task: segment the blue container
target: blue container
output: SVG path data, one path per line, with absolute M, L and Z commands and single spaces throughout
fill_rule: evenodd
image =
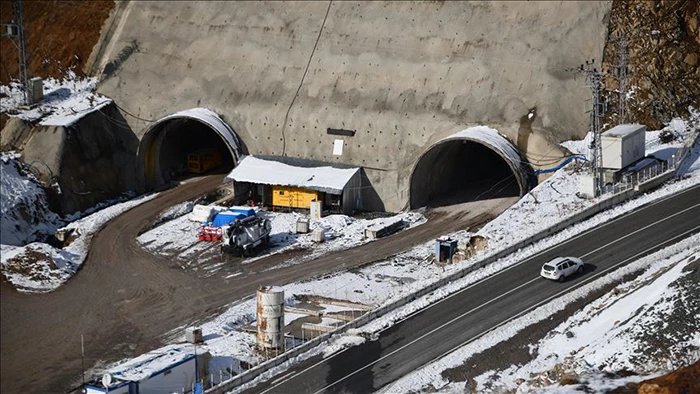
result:
M 235 221 L 235 220 L 244 219 L 246 216 L 239 213 L 228 211 L 224 211 L 217 214 L 213 219 L 212 226 L 216 227 L 220 227 L 228 224 Z
M 232 212 L 238 214 L 243 215 L 244 218 L 254 216 L 256 215 L 255 210 L 254 208 L 244 207 L 232 207 L 227 211 Z

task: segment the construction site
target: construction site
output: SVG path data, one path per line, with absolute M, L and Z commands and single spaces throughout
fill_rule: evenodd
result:
M 179 392 L 284 392 L 293 388 L 299 392 L 409 392 L 395 385 L 409 370 L 333 377 L 363 358 L 353 344 L 382 361 L 379 334 L 360 327 L 422 297 L 440 293 L 437 283 L 452 284 L 496 258 L 504 258 L 555 233 L 618 204 L 677 182 L 679 195 L 695 187 L 700 99 L 700 4 L 692 2 L 442 2 L 263 2 L 21 1 L 2 2 L 0 151 L 3 155 L 3 180 L 2 392 L 154 392 L 177 367 L 196 372 L 169 388 Z M 318 386 L 296 386 L 293 373 L 283 369 L 274 383 L 259 378 L 298 354 L 305 369 L 323 357 L 301 354 L 347 331 L 358 337 L 341 346 L 351 359 L 341 367 L 331 365 Z M 445 380 L 471 383 L 486 368 L 459 372 L 443 369 Z M 677 242 L 697 238 L 697 228 L 683 228 Z M 232 350 L 222 343 L 229 336 L 244 345 Z M 669 241 L 662 242 L 638 256 L 659 252 Z M 690 356 L 676 368 L 699 364 Z M 440 389 L 433 381 L 423 392 Z M 697 210 L 693 196 L 686 210 Z

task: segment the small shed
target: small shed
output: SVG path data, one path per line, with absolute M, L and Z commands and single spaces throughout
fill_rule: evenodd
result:
M 171 345 L 150 352 L 105 371 L 109 379 L 96 380 L 85 385 L 84 392 L 89 394 L 104 393 L 141 394 L 140 393 L 168 394 L 176 392 L 190 391 L 195 383 L 195 375 L 201 380 L 208 375 L 208 364 L 211 357 L 209 353 L 192 345 Z
M 260 201 L 267 205 L 282 207 L 310 209 L 311 201 L 322 201 L 325 209 L 336 209 L 346 214 L 350 214 L 362 208 L 362 179 L 359 167 L 344 166 L 296 158 L 266 157 L 244 156 L 225 179 L 234 183 L 234 191 L 236 195 L 241 195 L 240 190 L 247 189 L 249 195 L 254 196 Z
M 601 134 L 602 158 L 601 167 L 606 169 L 619 170 L 631 164 L 645 156 L 645 136 L 646 126 L 637 124 L 621 124 Z

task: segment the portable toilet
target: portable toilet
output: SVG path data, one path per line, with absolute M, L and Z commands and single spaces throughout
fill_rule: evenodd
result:
M 440 238 L 436 239 L 435 250 L 435 257 L 438 262 L 447 262 L 452 263 L 453 259 L 453 256 L 457 249 L 457 240 L 452 240 L 448 237 L 449 238 Z

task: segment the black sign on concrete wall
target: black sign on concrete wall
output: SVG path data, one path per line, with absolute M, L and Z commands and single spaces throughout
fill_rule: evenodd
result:
M 327 134 L 335 135 L 350 136 L 354 136 L 356 132 L 357 131 L 353 130 L 339 129 L 327 128 Z

